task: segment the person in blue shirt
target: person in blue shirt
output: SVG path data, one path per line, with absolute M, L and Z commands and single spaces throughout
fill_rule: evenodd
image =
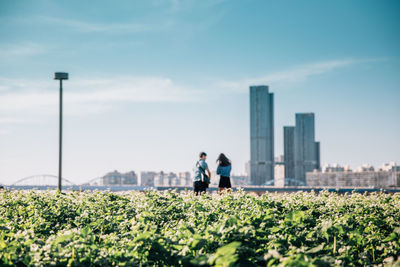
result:
M 193 184 L 194 191 L 197 196 L 203 192 L 206 192 L 206 188 L 208 187 L 208 183 L 204 182 L 204 174 L 205 176 L 207 171 L 208 175 L 211 183 L 211 173 L 206 162 L 206 159 L 207 155 L 205 152 L 201 152 L 199 155 L 200 158 L 196 165 L 194 169 Z
M 217 171 L 217 175 L 220 175 L 219 187 L 219 191 L 220 193 L 225 189 L 227 189 L 227 191 L 231 191 L 231 186 L 230 175 L 232 167 L 231 166 L 231 161 L 222 153 L 218 156 L 217 163 L 218 164 Z

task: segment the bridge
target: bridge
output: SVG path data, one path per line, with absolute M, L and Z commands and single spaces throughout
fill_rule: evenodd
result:
M 22 178 L 11 184 L 11 186 L 33 186 L 37 185 L 42 186 L 57 186 L 58 184 L 58 176 L 53 175 L 49 174 L 42 174 L 40 175 L 34 175 Z M 63 186 L 72 186 L 77 185 L 66 178 L 62 178 L 62 182 Z
M 103 182 L 102 177 L 97 177 L 90 180 L 82 184 L 77 184 L 64 177 L 62 179 L 62 184 L 63 190 L 77 190 L 81 191 L 90 190 L 98 190 L 121 191 L 136 190 L 143 191 L 149 189 L 155 189 L 155 187 L 146 187 L 130 185 L 124 185 L 120 184 L 112 185 L 104 185 Z M 42 174 L 38 175 L 34 175 L 22 178 L 8 185 L 3 185 L 7 188 L 17 190 L 42 190 L 57 189 L 58 183 L 58 176 L 49 174 Z

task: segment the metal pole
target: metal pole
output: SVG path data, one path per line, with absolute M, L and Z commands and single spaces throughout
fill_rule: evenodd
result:
M 59 166 L 58 185 L 58 189 L 61 193 L 62 187 L 62 109 L 62 102 L 63 104 L 62 97 L 63 93 L 62 84 L 62 79 L 60 79 L 60 98 L 59 109 L 60 107 L 59 114 Z

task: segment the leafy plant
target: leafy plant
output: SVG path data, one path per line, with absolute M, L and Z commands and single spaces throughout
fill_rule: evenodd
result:
M 106 192 L 73 192 L 62 194 L 49 191 L 0 191 L 0 266 L 208 266 L 375 266 L 400 266 L 400 194 L 389 195 L 381 193 L 339 195 L 335 193 L 323 192 L 319 194 L 310 193 L 250 195 L 240 191 L 232 194 L 195 196 L 190 192 L 179 193 L 175 191 L 159 192 L 155 191 L 114 193 Z

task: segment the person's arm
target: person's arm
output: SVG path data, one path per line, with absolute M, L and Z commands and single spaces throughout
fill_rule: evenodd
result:
M 208 176 L 211 180 L 211 173 L 208 167 L 208 165 L 204 160 L 204 164 L 203 168 L 207 171 L 208 175 Z

